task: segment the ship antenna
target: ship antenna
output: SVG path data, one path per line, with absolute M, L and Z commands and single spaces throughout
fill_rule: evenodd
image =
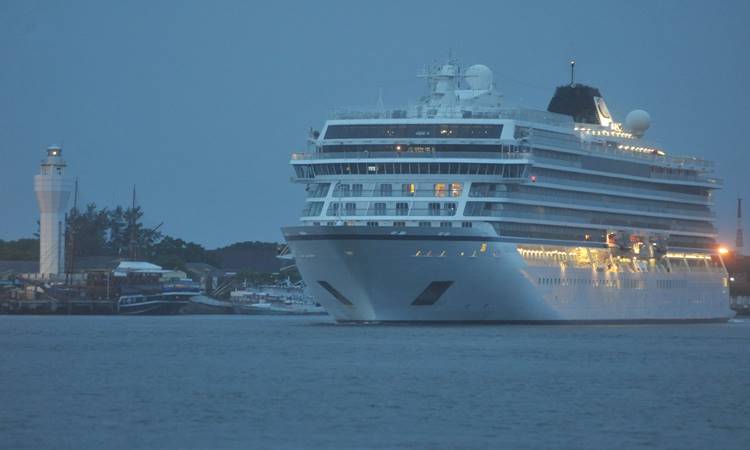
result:
M 571 73 L 571 80 L 570 85 L 573 86 L 574 86 L 574 72 L 576 60 L 572 60 L 570 61 Z
M 385 108 L 383 100 L 383 92 L 382 88 L 379 88 L 378 91 L 377 107 L 377 111 L 381 117 L 381 118 L 385 118 Z

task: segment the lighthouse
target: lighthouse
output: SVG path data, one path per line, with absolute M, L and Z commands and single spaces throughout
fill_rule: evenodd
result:
M 47 157 L 41 162 L 39 174 L 34 177 L 34 188 L 40 210 L 40 246 L 39 273 L 44 277 L 53 277 L 64 272 L 65 212 L 72 188 L 72 183 L 65 175 L 66 164 L 62 157 L 62 149 L 57 146 L 52 146 L 47 149 Z

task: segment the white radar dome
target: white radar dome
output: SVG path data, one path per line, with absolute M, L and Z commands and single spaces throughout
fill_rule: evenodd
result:
M 493 73 L 489 67 L 481 64 L 471 65 L 465 72 L 464 76 L 470 89 L 475 90 L 488 90 L 492 88 L 493 80 Z
M 626 117 L 625 122 L 625 126 L 627 130 L 631 132 L 637 136 L 642 136 L 650 126 L 650 115 L 646 111 L 638 109 L 630 112 Z

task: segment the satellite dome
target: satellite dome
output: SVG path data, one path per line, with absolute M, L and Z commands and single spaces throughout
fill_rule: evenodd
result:
M 481 64 L 471 65 L 465 72 L 464 76 L 470 89 L 475 90 L 488 90 L 492 88 L 493 80 L 493 73 L 489 67 Z
M 650 116 L 647 112 L 643 110 L 638 109 L 630 112 L 626 117 L 625 122 L 625 126 L 627 130 L 631 132 L 635 135 L 639 137 L 643 135 L 650 126 Z

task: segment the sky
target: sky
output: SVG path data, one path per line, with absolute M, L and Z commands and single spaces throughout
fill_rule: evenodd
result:
M 647 109 L 653 121 L 646 137 L 673 154 L 688 154 L 715 160 L 717 176 L 724 179 L 724 189 L 716 195 L 717 223 L 722 241 L 733 243 L 736 196 L 746 198 L 750 216 L 750 147 L 745 126 L 750 102 L 750 26 L 750 2 L 742 1 L 455 1 L 296 1 L 253 2 L 249 1 L 0 1 L 0 240 L 31 237 L 38 217 L 32 179 L 49 144 L 62 144 L 70 176 L 79 178 L 79 202 L 111 207 L 129 203 L 134 184 L 147 226 L 163 223 L 160 231 L 213 248 L 245 240 L 281 241 L 280 226 L 296 224 L 305 199 L 303 185 L 291 183 L 290 153 L 304 150 L 309 127 L 320 129 L 331 111 L 338 107 L 375 106 L 381 88 L 385 105 L 400 105 L 424 95 L 427 87 L 415 76 L 426 65 L 444 61 L 450 49 L 464 67 L 481 62 L 494 70 L 496 86 L 509 103 L 545 109 L 555 87 L 569 80 L 569 59 L 576 59 L 576 80 L 599 87 L 615 117 L 621 120 L 633 109 Z

